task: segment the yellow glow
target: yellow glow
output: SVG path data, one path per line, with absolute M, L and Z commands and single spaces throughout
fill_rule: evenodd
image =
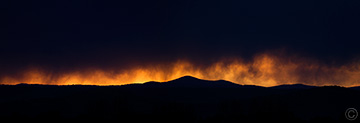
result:
M 318 64 L 320 63 L 303 60 L 286 60 L 267 54 L 261 54 L 253 58 L 252 62 L 245 62 L 240 59 L 222 59 L 207 67 L 199 67 L 185 60 L 181 60 L 167 64 L 157 64 L 145 67 L 143 66 L 134 67 L 123 72 L 105 71 L 101 69 L 93 69 L 84 71 L 76 71 L 54 75 L 36 68 L 32 68 L 23 73 L 21 77 L 11 77 L 7 76 L 0 78 L 0 84 L 17 84 L 21 83 L 36 84 L 69 85 L 75 84 L 92 85 L 119 85 L 135 83 L 141 83 L 151 81 L 157 81 L 162 82 L 172 80 L 187 75 L 193 76 L 201 79 L 212 80 L 219 80 L 219 79 L 231 81 L 240 84 L 266 86 L 274 86 L 284 84 L 294 84 L 323 85 L 337 85 L 349 87 L 350 86 L 360 86 L 360 65 L 355 63 L 347 65 L 335 67 L 331 67 Z

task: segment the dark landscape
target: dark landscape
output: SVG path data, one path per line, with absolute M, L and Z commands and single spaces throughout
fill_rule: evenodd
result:
M 306 122 L 357 122 L 360 120 L 351 121 L 347 120 L 344 115 L 347 108 L 355 108 L 360 109 L 360 87 L 354 87 L 348 88 L 336 86 L 329 86 L 317 87 L 298 84 L 292 85 L 283 85 L 271 87 L 264 87 L 248 85 L 239 85 L 224 80 L 214 81 L 201 80 L 190 76 L 185 76 L 174 80 L 162 83 L 154 82 L 150 82 L 143 84 L 132 84 L 120 86 L 102 86 L 80 85 L 57 86 L 53 85 L 31 85 L 27 84 L 9 85 L 0 85 L 0 115 L 2 120 L 25 121 L 100 121 L 132 122 L 177 122 L 181 123 L 196 122 L 213 122 L 217 123 L 224 122 L 258 122 L 262 121 L 266 122 L 271 121 Z
M 259 122 L 270 123 L 285 122 L 290 123 L 305 122 L 328 123 L 359 122 L 360 100 L 360 0 L 180 0 L 0 0 L 0 121 L 23 122 L 43 121 L 48 122 L 64 122 L 169 123 L 236 123 Z

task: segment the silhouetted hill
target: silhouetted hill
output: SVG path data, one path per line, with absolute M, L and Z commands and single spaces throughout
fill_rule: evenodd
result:
M 360 91 L 360 86 L 355 86 L 357 87 L 351 87 L 350 89 L 356 90 Z
M 51 121 L 55 120 L 61 122 L 73 121 L 82 122 L 88 121 L 109 122 L 122 122 L 126 121 L 139 122 L 205 122 L 213 122 L 217 123 L 222 122 L 309 122 L 349 122 L 344 115 L 347 108 L 353 108 L 360 109 L 360 92 L 354 88 L 347 88 L 335 86 L 329 86 L 319 87 L 302 85 L 298 84 L 294 85 L 283 85 L 265 88 L 265 87 L 241 85 L 222 80 L 214 81 L 203 80 L 189 76 L 185 76 L 168 82 L 149 82 L 142 84 L 133 84 L 122 86 L 110 86 L 72 85 L 66 86 L 44 85 L 30 85 L 26 84 L 12 85 L 0 85 L 0 118 L 3 120 L 10 120 L 15 121 L 19 120 L 34 121 L 42 120 L 45 121 Z M 358 122 L 358 119 L 353 122 Z
M 270 88 L 279 89 L 307 89 L 314 88 L 317 86 L 312 86 L 300 84 L 289 84 L 285 85 L 282 85 L 270 87 Z
M 239 85 L 231 82 L 221 80 L 217 81 L 211 81 L 203 80 L 193 77 L 189 76 L 186 76 L 173 80 L 159 84 L 157 84 L 163 87 L 167 87 L 188 88 L 224 88 L 230 88 L 239 87 Z
M 233 83 L 228 81 L 222 80 L 218 80 L 214 81 L 206 80 L 199 79 L 191 76 L 185 76 L 166 82 L 154 82 L 154 81 L 143 83 L 145 84 L 133 84 L 125 85 L 125 87 L 130 87 L 155 88 L 263 88 L 263 87 L 251 85 L 241 85 Z

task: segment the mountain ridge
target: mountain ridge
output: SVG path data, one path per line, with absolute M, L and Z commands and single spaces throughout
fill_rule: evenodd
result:
M 207 80 L 201 79 L 191 76 L 183 76 L 169 81 L 163 82 L 161 82 L 151 81 L 140 84 L 133 84 L 121 85 L 124 87 L 160 87 L 165 88 L 163 87 L 180 88 L 229 88 L 264 88 L 283 89 L 308 89 L 313 88 L 318 86 L 305 85 L 303 84 L 287 84 L 274 86 L 268 87 L 253 85 L 243 85 L 235 83 L 230 81 L 224 80 Z
M 38 84 L 18 83 L 20 84 L 12 85 L 0 84 L 2 86 L 25 86 L 23 87 L 30 86 L 85 86 L 93 87 L 96 86 L 101 86 L 122 87 L 131 87 L 150 88 L 154 87 L 157 88 L 162 87 L 162 88 L 166 87 L 170 87 L 175 88 L 173 87 L 186 88 L 201 88 L 205 87 L 206 88 L 261 88 L 282 89 L 309 89 L 317 87 L 327 87 L 325 86 L 317 86 L 302 84 L 286 84 L 267 87 L 255 85 L 244 85 L 225 80 L 209 80 L 201 79 L 191 76 L 184 76 L 171 80 L 163 82 L 154 81 L 150 81 L 143 83 L 134 83 L 122 85 L 84 85 L 80 84 L 66 85 L 57 85 L 45 84 L 47 85 Z M 345 88 L 349 88 L 355 90 L 360 90 L 360 86 L 354 86 L 352 87 L 343 87 Z

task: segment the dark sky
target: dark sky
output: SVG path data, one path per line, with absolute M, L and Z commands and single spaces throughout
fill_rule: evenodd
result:
M 97 0 L 7 0 L 0 3 L 1 10 L 0 39 L 0 65 L 1 73 L 11 73 L 31 65 L 40 66 L 47 69 L 75 69 L 79 67 L 96 67 L 105 68 L 117 65 L 139 64 L 157 62 L 166 62 L 184 58 L 203 63 L 222 57 L 238 57 L 249 59 L 256 54 L 269 50 L 284 49 L 289 55 L 294 54 L 305 57 L 314 58 L 326 63 L 331 62 L 342 64 L 360 56 L 359 42 L 360 38 L 360 0 L 354 0 L 234 0 L 230 1 L 196 0 L 130 0 L 126 1 L 118 0 L 109 1 Z

